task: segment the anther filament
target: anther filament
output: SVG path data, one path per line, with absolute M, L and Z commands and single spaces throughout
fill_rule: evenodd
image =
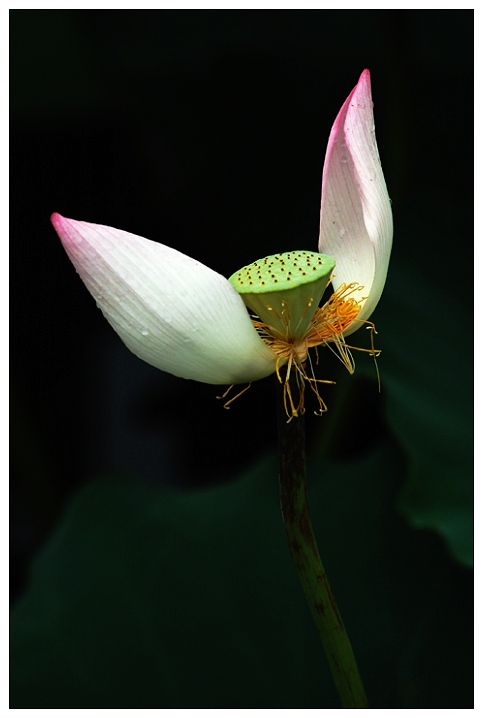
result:
M 364 297 L 357 299 L 352 295 L 364 288 L 360 285 L 353 283 L 348 285 L 342 284 L 331 296 L 325 304 L 317 309 L 302 335 L 298 336 L 297 332 L 313 302 L 312 297 L 307 300 L 304 310 L 299 314 L 295 329 L 292 325 L 294 321 L 287 301 L 281 300 L 280 304 L 282 308 L 280 312 L 266 304 L 266 309 L 278 319 L 271 324 L 261 321 L 259 317 L 252 316 L 252 322 L 262 339 L 277 356 L 276 365 L 276 374 L 278 381 L 284 385 L 283 392 L 284 408 L 289 421 L 305 412 L 305 382 L 308 382 L 317 399 L 319 407 L 315 414 L 320 415 L 327 411 L 327 407 L 319 392 L 318 384 L 335 384 L 334 381 L 315 378 L 313 366 L 309 351 L 313 347 L 315 351 L 318 365 L 318 346 L 326 346 L 337 356 L 351 374 L 355 371 L 355 363 L 351 350 L 366 352 L 374 358 L 378 380 L 380 385 L 376 359 L 381 352 L 374 347 L 374 336 L 377 332 L 373 323 L 366 320 L 359 320 L 358 316 Z M 359 322 L 366 325 L 370 332 L 370 350 L 346 344 L 343 333 L 352 322 Z M 245 392 L 252 385 L 249 384 L 224 404 L 224 408 L 230 408 L 230 404 Z M 226 399 L 233 386 L 217 399 Z M 293 396 L 292 390 L 295 383 L 299 396 Z M 295 381 L 290 387 L 290 379 L 295 371 Z M 279 371 L 286 365 L 285 377 Z
M 289 421 L 304 412 L 305 381 L 307 381 L 317 397 L 320 409 L 314 413 L 321 415 L 328 408 L 319 393 L 317 383 L 336 383 L 332 381 L 316 379 L 309 353 L 309 348 L 316 348 L 316 363 L 318 363 L 317 346 L 326 346 L 336 354 L 350 373 L 354 373 L 355 363 L 350 349 L 367 352 L 376 359 L 380 351 L 374 348 L 373 337 L 376 332 L 374 324 L 365 320 L 357 320 L 363 298 L 357 300 L 351 295 L 363 289 L 359 284 L 353 283 L 348 285 L 341 285 L 325 304 L 317 310 L 302 337 L 295 339 L 291 329 L 291 317 L 289 308 L 286 302 L 282 301 L 283 313 L 276 315 L 284 330 L 283 332 L 267 323 L 252 319 L 254 325 L 263 340 L 277 356 L 276 373 L 278 380 L 284 384 L 284 406 Z M 343 333 L 354 320 L 367 324 L 371 332 L 371 349 L 364 349 L 346 344 Z M 294 399 L 290 386 L 291 371 L 296 371 L 296 383 L 299 394 L 298 399 Z M 313 300 L 309 298 L 302 316 L 297 323 L 298 327 Z M 287 365 L 285 379 L 281 378 L 280 367 Z M 306 365 L 308 361 L 311 376 L 307 376 Z

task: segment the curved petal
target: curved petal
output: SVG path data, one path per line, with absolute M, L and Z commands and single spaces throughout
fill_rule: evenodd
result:
M 359 319 L 368 319 L 378 302 L 384 287 L 392 244 L 393 228 L 391 206 L 381 166 L 375 135 L 369 70 L 364 70 L 357 85 L 344 103 L 333 125 L 329 139 L 323 173 L 319 251 L 334 257 L 336 263 L 334 291 L 343 283 L 356 282 L 364 286 L 363 294 L 366 298 L 359 314 Z M 344 333 L 346 337 L 362 325 L 354 321 Z
M 276 356 L 261 340 L 251 322 L 242 299 L 227 279 L 195 260 L 171 248 L 118 229 L 64 218 L 55 212 L 51 220 L 71 261 L 108 321 L 131 351 L 149 364 L 180 377 L 216 384 L 236 384 L 260 379 L 275 371 Z

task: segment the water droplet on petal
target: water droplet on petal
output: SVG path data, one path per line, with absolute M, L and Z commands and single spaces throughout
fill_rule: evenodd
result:
M 147 336 L 149 335 L 149 331 L 145 328 L 144 327 L 141 331 L 141 335 L 143 336 Z
M 345 228 L 340 228 L 339 233 L 341 238 L 342 237 L 344 236 L 346 232 Z
M 345 155 L 341 155 L 340 160 L 341 163 L 347 163 L 348 159 L 349 158 Z

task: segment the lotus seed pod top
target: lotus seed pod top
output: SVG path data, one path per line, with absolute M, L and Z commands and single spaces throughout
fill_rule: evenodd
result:
M 304 334 L 311 321 L 329 281 L 335 265 L 334 259 L 318 253 L 306 251 L 295 251 L 266 257 L 243 268 L 231 276 L 229 280 L 242 297 L 246 305 L 257 314 L 262 321 L 283 333 L 287 332 L 295 340 L 299 340 Z

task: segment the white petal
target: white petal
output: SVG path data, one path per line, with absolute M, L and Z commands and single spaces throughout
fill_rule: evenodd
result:
M 73 264 L 108 321 L 131 351 L 149 364 L 180 377 L 216 384 L 231 384 L 247 382 L 262 378 L 274 372 L 276 356 L 261 340 L 251 322 L 242 299 L 227 279 L 195 260 L 173 249 L 127 232 L 100 225 L 66 219 L 54 213 L 52 222 Z
M 391 206 L 381 166 L 375 136 L 372 99 L 369 70 L 365 70 L 337 116 L 330 135 L 323 172 L 319 251 L 336 259 L 334 290 L 342 284 L 356 282 L 364 286 L 363 295 L 367 297 L 359 314 L 359 319 L 368 319 L 379 301 L 385 283 L 392 243 L 393 229 Z M 345 332 L 346 336 L 360 327 L 361 323 L 353 322 Z

